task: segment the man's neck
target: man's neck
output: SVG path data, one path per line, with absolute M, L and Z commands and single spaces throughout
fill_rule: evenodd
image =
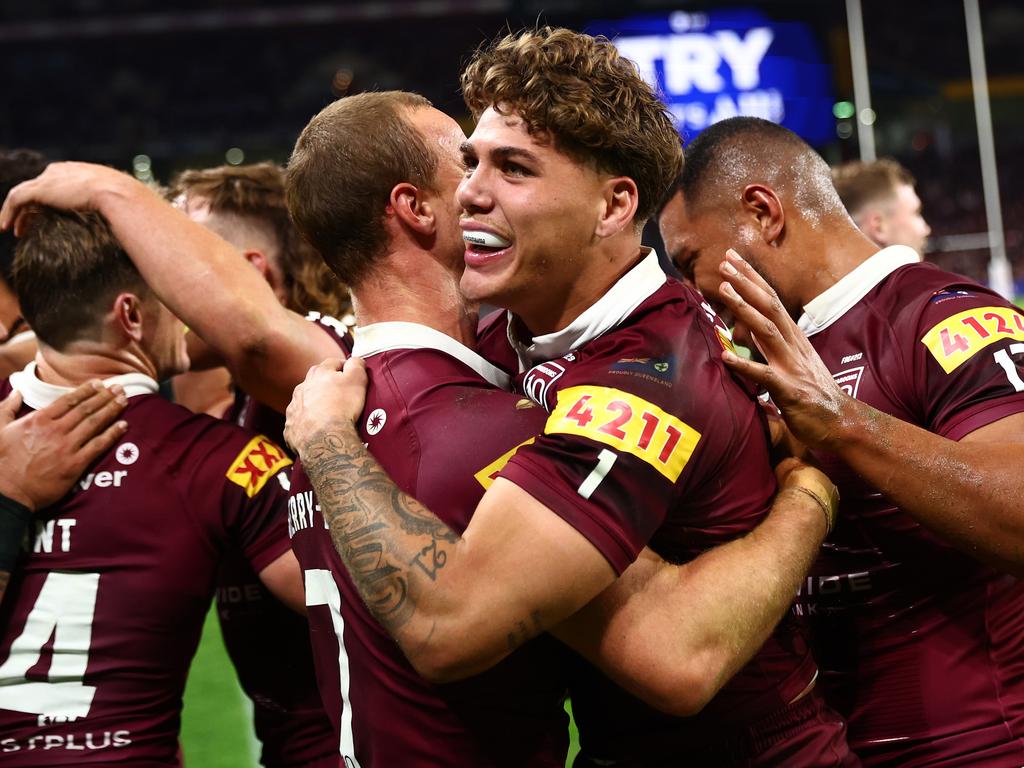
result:
M 459 275 L 445 269 L 427 254 L 391 254 L 383 259 L 379 268 L 351 291 L 353 307 L 358 327 L 384 322 L 407 322 L 421 324 L 445 334 L 469 348 L 475 348 L 478 316 L 478 307 L 466 303 L 459 290 Z
M 538 302 L 513 310 L 523 331 L 528 331 L 528 335 L 539 336 L 557 332 L 566 328 L 597 302 L 627 273 L 639 263 L 650 249 L 641 249 L 638 242 L 624 249 L 620 248 L 617 254 L 597 253 L 583 256 L 589 269 L 582 273 L 568 286 L 566 295 L 558 297 L 537 293 Z
M 83 342 L 77 342 L 66 351 L 59 351 L 41 344 L 36 357 L 36 371 L 39 378 L 46 383 L 58 386 L 75 387 L 92 379 L 106 379 L 121 375 L 135 373 L 157 378 L 157 372 L 149 365 L 128 353 L 103 349 L 102 345 Z
M 848 221 L 844 219 L 834 222 L 826 222 L 814 230 L 813 238 L 798 245 L 794 243 L 793 253 L 818 254 L 816 259 L 802 259 L 801 276 L 796 293 L 800 308 L 830 288 L 881 249 Z

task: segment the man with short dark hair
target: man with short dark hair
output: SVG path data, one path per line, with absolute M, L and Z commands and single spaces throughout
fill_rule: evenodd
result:
M 285 493 L 280 473 L 291 461 L 272 441 L 217 420 L 192 414 L 156 395 L 157 381 L 187 368 L 183 326 L 154 296 L 98 214 L 59 213 L 45 208 L 35 215 L 19 245 L 13 274 L 22 310 L 39 337 L 39 359 L 4 383 L 0 394 L 20 393 L 26 410 L 46 409 L 82 381 L 98 377 L 122 387 L 127 398 L 124 439 L 99 457 L 71 494 L 36 516 L 27 555 L 15 573 L 0 612 L 0 743 L 5 766 L 79 766 L 84 760 L 109 764 L 177 764 L 179 715 L 186 674 L 209 606 L 221 549 L 231 543 L 239 546 L 263 582 L 280 598 L 301 609 L 301 586 L 297 566 L 284 537 Z
M 851 745 L 869 765 L 960 765 L 1019 766 L 1024 760 L 1024 700 L 1020 685 L 1020 660 L 1024 654 L 1024 588 L 1014 575 L 1024 572 L 1024 518 L 1021 514 L 1024 421 L 1024 315 L 991 290 L 921 261 L 910 247 L 895 245 L 880 249 L 853 225 L 832 186 L 828 165 L 806 143 L 784 128 L 755 118 L 734 118 L 709 127 L 687 147 L 687 160 L 677 192 L 662 213 L 659 226 L 670 255 L 692 276 L 710 301 L 722 303 L 755 338 L 770 367 L 728 356 L 728 365 L 768 388 L 791 428 L 839 485 L 844 499 L 839 524 L 799 596 L 797 606 L 813 626 L 828 701 L 849 717 Z M 733 245 L 742 255 L 723 259 Z
M 922 214 L 922 205 L 915 190 L 916 181 L 907 169 L 893 159 L 884 158 L 874 161 L 853 161 L 839 165 L 832 170 L 833 182 L 848 212 L 862 232 L 879 246 L 906 245 L 922 255 L 931 231 Z

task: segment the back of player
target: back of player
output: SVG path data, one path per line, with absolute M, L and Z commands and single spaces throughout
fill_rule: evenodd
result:
M 284 606 L 262 584 L 242 553 L 236 548 L 227 548 L 217 578 L 216 606 L 226 649 L 238 674 L 243 689 L 253 703 L 255 731 L 262 745 L 261 763 L 269 768 L 292 766 L 320 768 L 337 765 L 338 757 L 334 729 L 324 709 L 317 686 L 307 621 Z M 283 447 L 284 416 L 238 390 L 234 406 L 224 417 L 253 432 L 266 435 Z M 306 317 L 338 344 L 340 355 L 349 355 L 352 341 L 346 327 L 338 319 L 311 311 Z
M 554 654 L 561 652 L 549 637 L 538 638 L 488 672 L 457 684 L 432 686 L 415 672 L 394 642 L 366 608 L 336 552 L 306 476 L 298 469 L 293 475 L 289 509 L 291 544 L 304 570 L 311 633 L 321 689 L 332 721 L 340 724 L 340 748 L 348 763 L 363 766 L 563 766 L 567 747 L 567 721 L 562 705 L 564 687 Z M 402 490 L 440 511 L 451 528 L 462 531 L 487 486 L 515 448 L 538 433 L 545 415 L 530 402 L 495 388 L 508 379 L 464 346 L 433 330 L 408 323 L 381 323 L 357 330 L 355 354 L 365 357 L 371 384 L 360 430 L 373 453 Z M 374 544 L 361 538 L 369 532 L 357 530 L 345 535 L 345 546 L 365 547 L 367 572 L 375 569 Z M 429 574 L 444 565 L 431 551 L 424 551 L 416 564 Z
M 664 276 L 652 252 L 579 319 L 565 330 L 521 346 L 522 371 L 516 387 L 551 412 L 541 437 L 512 458 L 502 474 L 552 509 L 589 539 L 621 574 L 646 543 L 669 561 L 686 562 L 712 547 L 751 531 L 766 514 L 776 487 L 769 461 L 765 423 L 753 396 L 721 365 L 721 350 L 731 344 L 726 328 L 695 292 Z M 581 764 L 645 766 L 666 765 L 685 753 L 693 765 L 836 765 L 848 758 L 841 724 L 812 692 L 799 699 L 813 683 L 817 671 L 801 627 L 791 619 L 784 621 L 750 663 L 694 718 L 665 717 L 619 690 L 591 666 L 579 662 L 570 688 L 582 746 Z M 481 348 L 507 357 L 507 330 L 502 323 L 485 328 Z M 538 359 L 531 353 L 541 348 L 553 353 L 549 359 Z
M 828 700 L 849 718 L 851 746 L 871 765 L 1016 766 L 1024 764 L 1024 593 L 1021 581 L 985 565 L 940 539 L 892 504 L 834 456 L 817 456 L 843 496 L 838 525 L 798 600 L 797 610 L 806 614 L 813 629 Z M 848 394 L 898 418 L 954 440 L 1005 417 L 1024 411 L 1024 385 L 1020 376 L 1024 342 L 1024 315 L 994 292 L 918 260 L 909 248 L 891 247 L 879 252 L 823 295 L 810 304 L 802 324 L 829 370 Z
M 4 766 L 177 765 L 179 718 L 185 679 L 212 595 L 220 553 L 229 541 L 237 545 L 257 572 L 287 553 L 283 511 L 285 495 L 277 473 L 291 462 L 272 442 L 205 416 L 197 416 L 155 395 L 156 382 L 138 373 L 116 377 L 131 398 L 123 414 L 129 425 L 127 436 L 86 474 L 69 496 L 37 518 L 28 553 L 15 576 L 0 611 L 0 747 Z M 31 366 L 5 383 L 0 394 L 7 395 L 13 382 L 28 406 L 40 408 L 67 390 L 38 381 Z

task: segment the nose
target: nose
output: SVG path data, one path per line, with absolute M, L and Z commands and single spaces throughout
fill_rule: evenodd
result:
M 459 204 L 465 211 L 471 213 L 489 210 L 493 205 L 484 175 L 479 166 L 467 174 L 459 184 L 456 197 Z

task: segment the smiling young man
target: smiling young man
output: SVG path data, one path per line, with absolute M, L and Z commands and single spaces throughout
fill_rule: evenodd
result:
M 828 701 L 849 718 L 851 745 L 868 765 L 988 766 L 1007 768 L 1024 763 L 1024 698 L 1020 691 L 1024 648 L 1024 517 L 1021 513 L 1024 422 L 1024 314 L 991 290 L 925 263 L 906 245 L 879 248 L 857 229 L 832 186 L 828 165 L 804 141 L 784 128 L 755 118 L 733 118 L 708 128 L 687 147 L 687 162 L 676 193 L 659 220 L 669 254 L 682 262 L 708 297 L 723 303 L 758 340 L 771 368 L 735 359 L 729 364 L 768 388 L 792 430 L 839 485 L 844 499 L 839 523 L 796 603 L 813 628 Z M 723 288 L 723 276 L 742 291 L 745 300 Z M 733 245 L 745 258 L 722 259 Z
M 480 123 L 463 148 L 467 169 L 458 193 L 466 248 L 461 286 L 468 299 L 492 301 L 510 309 L 509 323 L 490 323 L 482 338 L 490 355 L 509 364 L 519 390 L 549 413 L 542 434 L 490 468 L 495 477 L 461 536 L 393 486 L 368 456 L 353 423 L 359 416 L 358 363 L 340 377 L 324 365 L 312 372 L 289 408 L 288 440 L 297 448 L 334 532 L 336 545 L 363 598 L 420 671 L 441 680 L 479 673 L 581 608 L 626 569 L 648 541 L 668 559 L 684 561 L 753 529 L 766 513 L 775 485 L 767 460 L 765 430 L 753 399 L 720 363 L 729 334 L 697 294 L 666 278 L 654 255 L 640 246 L 640 232 L 681 166 L 680 141 L 661 103 L 610 43 L 565 30 L 544 29 L 504 38 L 478 53 L 462 78 L 466 99 Z M 810 691 L 816 668 L 797 629 L 787 622 L 699 717 L 689 721 L 660 716 L 617 690 L 589 667 L 581 671 L 585 759 L 608 765 L 662 765 L 685 749 L 695 764 L 838 765 L 853 763 L 843 738 L 843 725 Z M 387 425 L 375 408 L 364 428 L 370 436 Z M 343 398 L 355 389 L 356 403 Z

